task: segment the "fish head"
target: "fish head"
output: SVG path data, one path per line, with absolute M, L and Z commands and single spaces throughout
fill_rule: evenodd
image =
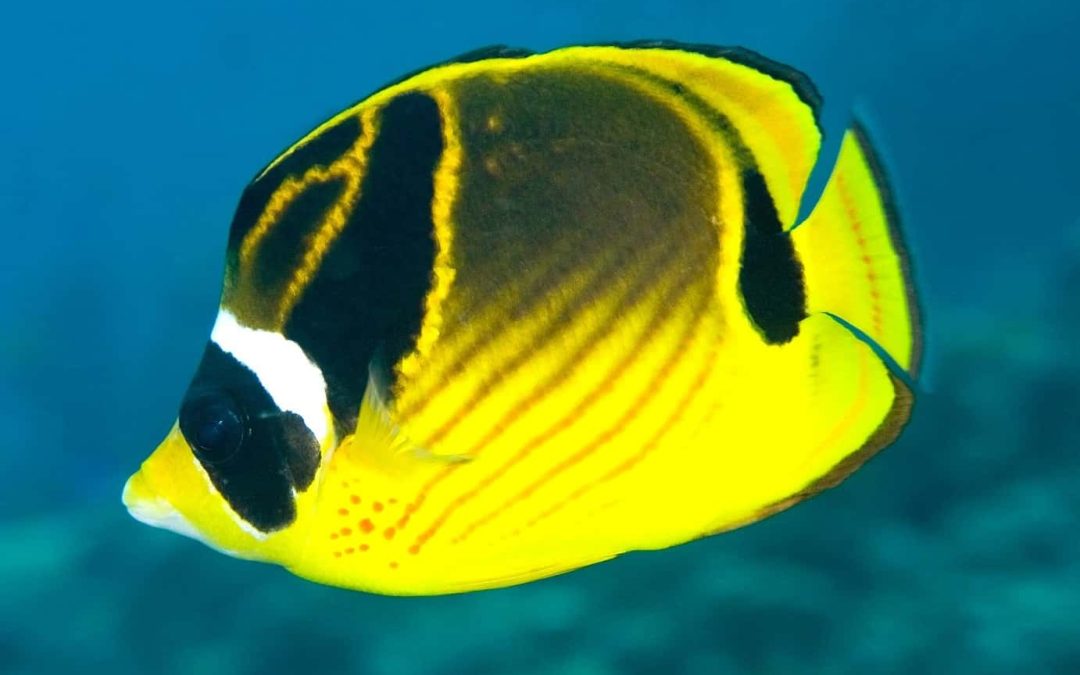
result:
M 170 433 L 125 485 L 122 500 L 135 519 L 191 537 L 233 556 L 288 564 L 288 556 L 300 548 L 290 545 L 303 534 L 303 517 L 316 502 L 319 472 L 337 442 L 322 375 L 297 346 L 274 332 L 238 329 L 234 318 L 220 315 Z
M 261 559 L 259 549 L 266 536 L 252 528 L 243 526 L 222 495 L 212 483 L 176 422 L 163 441 L 124 486 L 122 500 L 132 517 L 143 523 L 182 534 L 235 557 Z

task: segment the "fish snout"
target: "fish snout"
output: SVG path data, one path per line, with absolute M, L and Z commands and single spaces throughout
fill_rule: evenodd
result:
M 146 477 L 145 469 L 141 469 L 128 479 L 122 492 L 122 501 L 132 517 L 139 521 L 152 526 L 167 529 L 198 538 L 192 526 L 167 499 L 154 491 Z

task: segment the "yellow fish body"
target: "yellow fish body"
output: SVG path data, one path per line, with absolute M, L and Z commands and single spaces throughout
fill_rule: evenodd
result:
M 221 308 L 204 355 L 170 435 L 125 486 L 124 501 L 135 517 L 197 538 L 232 555 L 276 563 L 317 582 L 388 594 L 436 594 L 504 586 L 567 571 L 632 550 L 662 548 L 757 521 L 837 483 L 897 436 L 910 415 L 912 395 L 905 383 L 918 367 L 919 329 L 911 279 L 885 181 L 863 130 L 848 131 L 826 187 L 809 217 L 795 228 L 800 201 L 820 146 L 815 89 L 801 73 L 744 50 L 657 43 L 565 48 L 541 55 L 493 47 L 417 73 L 379 91 L 318 127 L 259 173 L 243 194 L 230 231 Z

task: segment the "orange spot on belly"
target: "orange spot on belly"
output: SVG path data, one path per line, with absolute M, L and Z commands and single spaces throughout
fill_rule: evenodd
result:
M 372 504 L 373 511 L 377 512 L 381 512 L 384 508 L 383 504 L 377 501 Z
M 352 494 L 354 495 L 350 495 L 350 502 L 354 505 L 356 505 L 360 503 L 360 498 L 358 495 Z
M 392 540 L 395 535 L 396 531 L 394 527 L 388 527 L 384 532 L 384 537 L 388 540 Z
M 349 513 L 348 509 L 344 508 L 339 508 L 338 510 L 338 514 L 342 516 L 347 516 Z
M 365 518 L 358 523 L 358 526 L 363 533 L 369 533 L 373 531 L 374 525 L 370 519 Z
M 341 536 L 346 536 L 350 535 L 352 531 L 350 528 L 346 527 L 342 527 L 339 532 Z
M 417 494 L 411 503 L 406 506 L 403 514 L 396 524 L 399 529 L 404 528 L 408 523 L 412 515 L 417 512 L 424 503 L 429 492 L 450 475 L 461 465 L 457 464 L 451 464 L 446 467 L 426 483 Z
M 369 545 L 365 543 L 359 545 L 359 551 L 363 552 L 369 550 Z

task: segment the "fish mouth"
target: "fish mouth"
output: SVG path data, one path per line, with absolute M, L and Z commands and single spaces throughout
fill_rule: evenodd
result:
M 128 478 L 122 493 L 122 501 L 131 516 L 141 522 L 151 526 L 169 530 L 200 541 L 206 540 L 187 519 L 182 516 L 168 500 L 154 492 L 150 487 L 142 470 Z

